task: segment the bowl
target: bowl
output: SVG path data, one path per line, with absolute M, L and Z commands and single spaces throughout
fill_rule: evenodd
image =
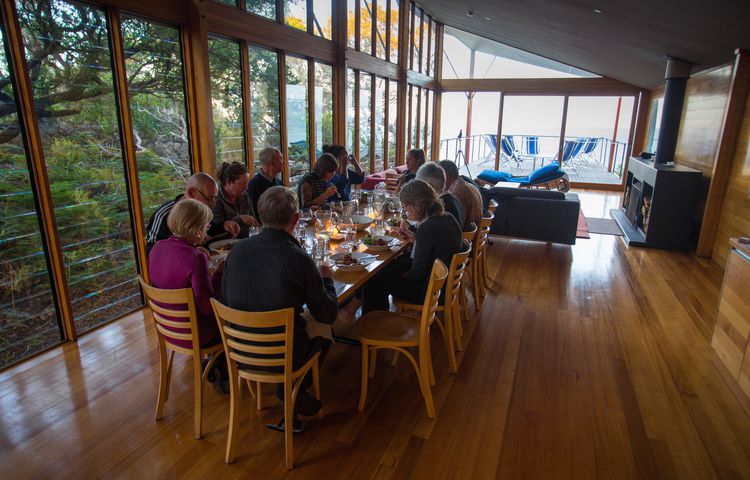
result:
M 330 259 L 340 271 L 349 272 L 360 271 L 365 269 L 367 265 L 368 265 L 377 259 L 377 257 L 360 252 L 354 252 L 352 253 L 339 253 L 331 255 Z M 357 263 L 345 263 L 344 258 L 350 255 Z
M 390 248 L 399 244 L 400 242 L 398 239 L 392 236 L 382 235 L 367 235 L 363 240 L 363 244 L 366 246 L 368 251 L 375 252 L 381 252 L 385 251 L 390 250 Z
M 343 230 L 347 224 L 352 224 L 357 231 L 361 231 L 368 227 L 373 221 L 369 216 L 363 215 L 353 215 L 349 216 L 342 216 L 338 226 Z
M 208 246 L 209 250 L 213 253 L 217 255 L 227 255 L 232 248 L 239 240 L 237 239 L 225 239 L 212 242 Z

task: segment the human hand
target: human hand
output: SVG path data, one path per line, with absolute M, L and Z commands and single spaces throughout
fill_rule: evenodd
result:
M 337 188 L 333 185 L 330 185 L 326 190 L 323 195 L 327 198 L 337 193 L 338 192 Z
M 257 221 L 253 216 L 249 215 L 240 215 L 237 217 L 241 222 L 246 225 L 253 226 L 259 226 L 258 222 Z
M 333 278 L 333 271 L 328 265 L 324 264 L 320 264 L 318 267 L 321 277 L 326 278 Z
M 232 237 L 236 237 L 239 233 L 240 231 L 240 227 L 239 225 L 236 221 L 232 220 L 228 220 L 223 223 L 223 227 L 225 231 L 229 233 Z
M 416 237 L 416 233 L 410 230 L 408 227 L 404 228 L 402 224 L 402 226 L 398 232 L 402 239 L 409 243 L 413 243 L 414 242 Z

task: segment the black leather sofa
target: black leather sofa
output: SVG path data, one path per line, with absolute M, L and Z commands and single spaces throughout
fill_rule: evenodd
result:
M 493 187 L 488 189 L 480 188 L 485 209 L 491 200 L 495 200 L 498 204 L 493 222 L 490 229 L 490 234 L 533 240 L 573 245 L 575 244 L 580 205 L 578 194 L 536 189 Z

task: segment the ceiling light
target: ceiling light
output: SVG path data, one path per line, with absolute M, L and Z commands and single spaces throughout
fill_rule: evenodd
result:
M 491 19 L 491 17 L 485 17 L 486 22 L 487 21 L 490 21 Z
M 601 14 L 602 12 L 602 10 L 598 9 L 593 9 L 593 12 L 597 14 Z
M 466 13 L 466 15 L 469 17 L 473 17 L 474 13 L 473 11 L 469 10 Z

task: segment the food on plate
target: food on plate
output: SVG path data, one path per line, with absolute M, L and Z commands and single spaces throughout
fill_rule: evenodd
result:
M 371 235 L 367 235 L 363 240 L 363 243 L 368 246 L 386 246 L 388 245 L 388 241 L 381 237 L 376 238 Z
M 337 260 L 337 264 L 350 266 L 351 265 L 356 265 L 359 263 L 356 258 L 355 258 L 349 253 L 345 254 L 340 260 Z
M 215 248 L 213 249 L 220 252 L 227 252 L 231 250 L 234 245 L 234 243 L 228 243 Z
M 394 217 L 387 220 L 387 224 L 392 227 L 398 227 L 400 223 L 398 219 Z

